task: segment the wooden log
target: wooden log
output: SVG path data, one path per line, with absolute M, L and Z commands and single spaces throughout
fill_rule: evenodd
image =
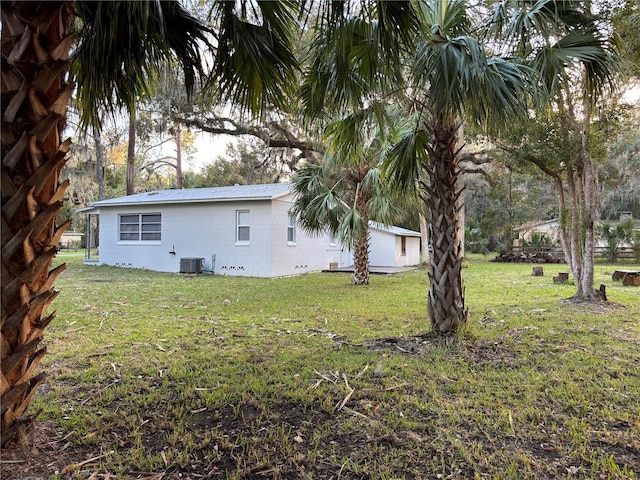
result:
M 543 269 L 543 267 L 533 267 L 532 276 L 544 276 Z
M 567 272 L 559 272 L 558 275 L 558 281 L 561 282 L 568 282 L 569 278 L 569 273 Z
M 617 270 L 613 272 L 612 277 L 613 280 L 622 280 L 625 276 L 626 275 L 636 275 L 640 276 L 640 271 L 626 270 Z
M 640 286 L 640 275 L 638 275 L 626 274 L 623 278 L 623 285 L 626 286 Z

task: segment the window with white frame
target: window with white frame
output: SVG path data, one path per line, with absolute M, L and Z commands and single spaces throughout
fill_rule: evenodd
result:
M 236 244 L 248 244 L 250 240 L 250 210 L 236 210 Z
M 161 214 L 156 214 L 130 214 L 120 215 L 119 220 L 119 241 L 161 241 Z
M 287 242 L 290 244 L 294 244 L 296 241 L 296 219 L 295 214 L 289 212 L 288 217 L 287 238 Z

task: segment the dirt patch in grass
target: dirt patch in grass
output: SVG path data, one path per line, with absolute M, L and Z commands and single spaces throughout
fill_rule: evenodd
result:
M 53 421 L 38 421 L 35 425 L 28 427 L 24 433 L 23 442 L 12 444 L 2 451 L 2 480 L 45 480 L 62 474 L 64 478 L 74 478 L 79 467 L 73 466 L 99 455 L 93 447 L 87 446 L 76 446 L 67 441 L 68 436 L 64 430 Z M 98 460 L 85 463 L 84 468 L 89 468 L 96 465 Z M 70 472 L 65 472 L 66 467 Z M 83 478 L 79 476 L 75 478 Z
M 377 351 L 384 350 L 390 350 L 392 353 L 414 355 L 418 355 L 442 343 L 437 337 L 430 335 L 421 335 L 417 336 L 409 336 L 391 337 L 368 340 L 359 345 L 369 349 Z
M 191 413 L 188 418 L 190 434 L 202 440 L 200 444 L 190 446 L 189 464 L 178 467 L 169 465 L 162 472 L 115 472 L 110 466 L 110 454 L 103 454 L 106 441 L 99 447 L 89 446 L 71 447 L 66 434 L 52 422 L 39 422 L 31 439 L 35 446 L 27 452 L 16 447 L 3 453 L 2 480 L 36 480 L 53 478 L 76 479 L 93 479 L 118 478 L 151 480 L 218 479 L 230 478 L 252 480 L 309 478 L 354 480 L 363 478 L 371 458 L 384 457 L 395 459 L 379 466 L 392 478 L 419 478 L 425 452 L 423 437 L 417 433 L 404 429 L 375 436 L 365 428 L 355 430 L 344 425 L 352 421 L 352 414 L 331 415 L 320 410 L 303 411 L 297 406 L 283 402 L 269 406 L 268 411 L 256 405 L 229 406 L 214 412 L 205 411 Z M 168 449 L 161 433 L 150 427 L 141 439 L 147 452 L 164 452 L 168 459 L 172 449 L 179 450 L 187 446 L 178 444 Z M 448 478 L 461 480 L 472 474 L 471 470 L 461 468 L 451 472 Z M 127 431 L 109 431 L 105 437 L 127 437 Z M 130 446 L 125 444 L 119 447 L 125 453 Z

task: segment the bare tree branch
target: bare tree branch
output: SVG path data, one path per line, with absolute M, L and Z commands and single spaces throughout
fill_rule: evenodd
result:
M 296 149 L 302 152 L 302 158 L 308 158 L 315 161 L 315 153 L 322 153 L 323 149 L 318 145 L 312 142 L 300 139 L 292 132 L 280 124 L 273 123 L 269 126 L 279 134 L 275 135 L 267 129 L 241 124 L 232 118 L 216 116 L 190 116 L 176 115 L 175 120 L 188 127 L 194 127 L 206 132 L 213 134 L 224 134 L 234 136 L 250 135 L 263 141 L 268 148 L 275 148 Z
M 461 171 L 464 174 L 479 174 L 483 176 L 490 186 L 494 187 L 499 184 L 488 172 L 481 168 L 462 168 Z

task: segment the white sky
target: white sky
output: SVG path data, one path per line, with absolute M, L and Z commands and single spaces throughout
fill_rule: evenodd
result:
M 210 164 L 219 156 L 225 156 L 227 143 L 237 141 L 236 138 L 228 135 L 214 135 L 204 132 L 194 132 L 195 144 L 197 151 L 192 164 L 185 163 L 184 168 L 193 172 L 199 173 L 203 166 Z

